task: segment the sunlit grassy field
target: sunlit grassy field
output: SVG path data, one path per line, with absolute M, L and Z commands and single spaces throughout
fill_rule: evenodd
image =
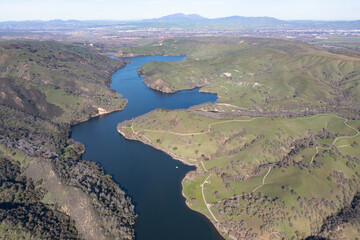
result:
M 236 225 L 244 221 L 248 229 L 263 237 L 269 237 L 275 232 L 287 238 L 312 235 L 319 231 L 324 218 L 336 212 L 350 201 L 358 186 L 360 168 L 357 159 L 360 149 L 360 138 L 356 129 L 360 127 L 360 120 L 350 120 L 334 115 L 327 114 L 296 118 L 255 118 L 241 117 L 229 120 L 216 120 L 192 114 L 184 110 L 171 111 L 159 109 L 126 123 L 127 131 L 140 139 L 145 136 L 152 144 L 185 160 L 185 162 L 198 164 L 199 171 L 192 174 L 183 181 L 184 194 L 190 207 L 205 214 L 214 221 L 204 202 L 201 187 L 207 177 L 211 175 L 204 185 L 204 196 L 212 211 L 225 230 L 229 222 Z M 276 165 L 284 160 L 295 147 L 294 142 L 303 140 L 308 139 L 312 144 L 301 148 L 294 154 L 289 157 L 292 161 L 289 165 Z M 236 200 L 232 199 L 245 194 L 261 195 L 262 200 L 252 201 L 244 199 Z M 320 133 L 325 130 L 329 134 L 323 137 Z M 320 149 L 316 155 L 316 147 Z M 233 200 L 233 206 L 228 206 Z

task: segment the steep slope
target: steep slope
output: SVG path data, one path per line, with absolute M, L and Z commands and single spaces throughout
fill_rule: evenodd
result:
M 75 123 L 86 120 L 90 117 L 99 114 L 99 112 L 119 110 L 125 106 L 126 100 L 118 98 L 121 96 L 109 89 L 110 80 L 110 74 L 125 64 L 108 58 L 103 56 L 92 54 L 88 51 L 82 48 L 71 45 L 61 44 L 54 42 L 20 41 L 5 41 L 0 43 L 0 76 L 9 80 L 3 80 L 2 87 L 7 88 L 11 86 L 12 92 L 1 92 L 0 103 L 24 110 L 19 101 L 17 103 L 15 99 L 31 100 L 31 94 L 39 95 L 34 104 L 41 104 L 37 101 L 44 101 L 44 94 L 48 103 L 60 107 L 63 111 L 58 109 L 55 115 L 49 112 L 45 112 L 40 116 L 45 117 L 56 117 L 55 121 Z M 35 111 L 45 110 L 44 106 L 38 106 Z M 39 94 L 43 94 L 41 98 Z M 30 109 L 28 105 L 26 109 Z
M 0 227 L 1 235 L 8 239 L 13 237 L 31 239 L 45 238 L 64 239 L 134 239 L 134 208 L 129 199 L 109 175 L 105 174 L 99 165 L 79 159 L 85 149 L 83 145 L 69 138 L 70 125 L 80 122 L 101 114 L 122 109 L 127 101 L 109 88 L 112 73 L 126 63 L 98 55 L 83 48 L 64 43 L 29 41 L 5 41 L 0 43 L 0 148 L 1 164 L 8 166 L 15 166 L 17 175 L 9 178 L 7 171 L 1 171 L 3 190 L 0 194 Z M 18 175 L 25 178 L 19 185 L 30 185 L 32 190 L 24 195 L 22 189 L 10 185 Z M 50 217 L 44 219 L 43 214 Z M 57 225 L 53 222 L 63 223 Z

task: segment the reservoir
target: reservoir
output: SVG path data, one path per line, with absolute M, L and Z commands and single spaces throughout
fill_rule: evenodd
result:
M 118 123 L 144 114 L 158 108 L 181 109 L 207 102 L 215 102 L 217 99 L 216 95 L 207 93 L 200 93 L 198 89 L 180 91 L 173 94 L 166 94 L 151 90 L 142 82 L 143 78 L 138 75 L 137 69 L 150 61 L 180 61 L 185 58 L 181 56 L 146 56 L 125 59 L 132 62 L 113 74 L 111 87 L 129 101 L 124 110 L 95 118 L 72 127 L 72 138 L 85 144 L 86 150 L 83 159 L 97 162 L 103 167 L 106 173 L 111 174 L 120 186 L 131 198 L 138 216 L 136 220 L 135 231 L 137 240 L 202 240 L 223 239 L 209 220 L 204 216 L 188 208 L 185 203 L 185 199 L 182 195 L 181 181 L 189 171 L 194 170 L 194 167 L 185 165 L 162 152 L 140 142 L 127 140 L 118 133 L 116 128 Z

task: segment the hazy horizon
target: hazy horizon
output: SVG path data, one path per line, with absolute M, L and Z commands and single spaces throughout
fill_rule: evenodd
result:
M 46 21 L 55 19 L 64 20 L 136 20 L 144 19 L 156 18 L 177 13 L 192 14 L 198 14 L 207 18 L 215 18 L 233 16 L 256 17 L 273 17 L 282 20 L 315 20 L 332 21 L 341 20 L 348 21 L 359 20 L 360 5 L 360 1 L 356 0 L 305 0 L 301 1 L 287 0 L 254 0 L 250 2 L 243 0 L 168 0 L 135 0 L 131 1 L 115 0 L 0 0 L 2 11 L 0 21 L 15 21 L 38 20 Z
M 153 19 L 160 18 L 168 16 L 177 14 L 194 15 L 198 15 L 205 18 L 210 19 L 216 19 L 221 18 L 238 16 L 241 17 L 259 17 L 257 18 L 265 17 L 274 18 L 279 20 L 288 21 L 340 21 L 360 21 L 360 17 L 357 19 L 348 20 L 340 19 L 328 19 L 330 20 L 324 19 L 319 20 L 313 19 L 282 19 L 270 16 L 253 16 L 233 15 L 219 17 L 209 18 L 196 13 L 192 13 L 186 14 L 187 13 L 176 12 L 178 13 L 173 13 L 165 15 L 148 18 L 128 19 L 70 19 L 72 18 L 66 19 L 57 18 L 51 19 L 45 19 L 47 20 L 39 19 L 19 20 L 3 20 L 5 21 L 0 20 L 0 22 L 14 22 L 31 21 L 35 21 L 33 22 L 40 21 L 44 22 L 55 21 L 129 21 L 129 22 L 133 21 L 137 21 Z

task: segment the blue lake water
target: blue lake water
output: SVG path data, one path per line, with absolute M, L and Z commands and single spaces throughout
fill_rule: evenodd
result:
M 180 91 L 173 94 L 166 94 L 151 90 L 142 82 L 143 78 L 138 75 L 137 69 L 146 63 L 152 61 L 180 61 L 185 58 L 181 56 L 146 56 L 126 59 L 132 62 L 113 74 L 111 87 L 128 99 L 128 103 L 124 110 L 95 118 L 72 127 L 72 138 L 85 144 L 87 150 L 82 159 L 98 162 L 104 169 L 106 173 L 113 175 L 114 179 L 127 193 L 131 197 L 138 215 L 135 227 L 136 239 L 141 240 L 200 240 L 223 239 L 208 219 L 202 215 L 188 208 L 185 203 L 185 199 L 182 195 L 181 181 L 187 173 L 195 168 L 185 165 L 164 153 L 137 141 L 130 141 L 123 138 L 116 129 L 118 123 L 144 114 L 157 108 L 180 109 L 207 102 L 214 102 L 218 99 L 215 94 L 200 93 L 199 89 Z

